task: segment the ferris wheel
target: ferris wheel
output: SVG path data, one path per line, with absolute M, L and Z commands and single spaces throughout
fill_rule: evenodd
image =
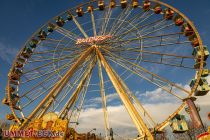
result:
M 111 125 L 109 124 L 107 94 L 116 92 L 135 126 L 138 133 L 143 138 L 153 139 L 153 135 L 154 131 L 160 132 L 173 121 L 177 117 L 182 118 L 181 111 L 188 105 L 189 113 L 196 108 L 193 102 L 192 96 L 203 96 L 207 94 L 210 89 L 207 82 L 206 78 L 209 72 L 205 67 L 209 53 L 206 46 L 204 46 L 198 32 L 193 24 L 186 16 L 176 9 L 167 4 L 157 0 L 147 0 L 143 1 L 133 0 L 112 0 L 108 1 L 98 0 L 93 0 L 65 11 L 50 20 L 35 32 L 26 42 L 17 55 L 15 59 L 8 75 L 7 94 L 3 101 L 3 103 L 9 106 L 12 114 L 7 115 L 8 119 L 13 121 L 18 124 L 20 129 L 25 128 L 32 119 L 42 117 L 49 112 L 58 112 L 58 117 L 64 119 L 73 120 L 73 116 L 77 115 L 74 121 L 78 122 L 79 117 L 87 98 L 95 98 L 101 95 L 101 108 L 103 109 L 105 132 L 107 138 Z M 160 96 L 169 96 L 179 104 L 175 110 L 160 122 L 156 122 L 150 112 L 146 109 L 142 103 L 146 100 L 146 96 L 142 97 L 133 93 L 138 89 L 145 92 L 150 90 L 155 87 L 160 89 L 164 93 Z M 191 81 L 189 88 L 182 85 L 181 81 Z M 197 117 L 201 121 L 197 112 L 189 115 L 193 118 Z M 182 130 L 173 130 L 177 132 Z

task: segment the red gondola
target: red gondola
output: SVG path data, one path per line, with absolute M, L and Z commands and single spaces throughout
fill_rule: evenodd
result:
M 104 10 L 105 6 L 105 5 L 103 0 L 99 0 L 98 3 L 99 10 Z
M 80 7 L 76 9 L 76 14 L 77 12 L 78 17 L 82 17 L 84 13 L 83 14 L 83 10 L 82 7 Z
M 156 14 L 160 14 L 162 11 L 161 5 L 157 4 L 156 4 L 154 8 L 154 13 Z
M 89 13 L 93 12 L 93 6 L 91 5 L 89 6 L 88 6 L 87 10 Z
M 184 24 L 184 19 L 182 17 L 178 15 L 178 17 L 177 15 L 174 19 L 175 25 L 180 26 Z
M 145 0 L 143 3 L 143 9 L 145 10 L 149 10 L 151 5 L 150 1 L 149 0 Z
M 164 18 L 168 20 L 171 20 L 172 19 L 174 15 L 174 11 L 168 8 L 168 9 L 165 10 L 164 14 Z

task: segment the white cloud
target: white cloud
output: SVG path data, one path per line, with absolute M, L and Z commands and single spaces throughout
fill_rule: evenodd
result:
M 11 64 L 16 55 L 18 51 L 16 48 L 13 48 L 8 45 L 6 45 L 1 42 L 0 43 L 0 59 L 1 59 L 6 62 L 10 64 Z
M 143 94 L 140 94 L 139 91 L 136 91 L 136 95 L 140 95 L 137 97 L 145 100 L 144 102 L 143 100 L 144 107 L 150 114 L 157 123 L 160 122 L 164 121 L 168 116 L 176 110 L 180 104 L 179 102 L 175 101 L 171 95 L 167 94 L 165 94 L 163 90 L 159 88 L 158 88 L 153 91 L 148 91 Z M 127 139 L 128 138 L 134 137 L 138 134 L 130 118 L 123 105 L 118 105 L 120 106 L 110 106 L 108 107 L 109 119 L 110 125 L 117 134 L 122 136 Z M 101 108 L 97 108 L 91 107 L 93 108 L 86 109 L 82 111 L 79 121 L 80 125 L 79 125 L 77 130 L 80 132 L 87 132 L 93 128 L 97 129 L 96 133 L 99 134 L 104 132 L 104 127 L 103 112 Z M 196 104 L 198 104 L 199 105 L 201 109 L 200 114 L 202 119 L 205 124 L 210 125 L 210 121 L 207 120 L 207 113 L 210 112 L 209 107 L 210 109 L 210 95 L 209 92 L 206 96 L 198 97 L 197 98 Z M 112 101 L 114 101 L 119 96 L 116 93 L 107 95 L 107 100 Z M 101 98 L 97 97 L 99 98 L 90 99 L 93 101 L 93 100 L 98 103 L 100 102 L 101 104 Z M 189 88 L 189 86 L 185 84 L 184 88 Z M 122 139 L 119 137 L 114 137 L 117 139 Z M 210 77 L 209 75 L 208 80 L 210 83 Z M 182 113 L 186 114 L 184 110 Z
M 116 93 L 110 93 L 112 94 L 107 94 L 106 97 L 107 104 L 108 103 L 114 100 L 119 98 L 118 94 Z M 100 97 L 92 98 L 87 101 L 87 103 L 101 104 L 102 102 L 101 95 Z M 92 104 L 91 106 L 93 106 Z

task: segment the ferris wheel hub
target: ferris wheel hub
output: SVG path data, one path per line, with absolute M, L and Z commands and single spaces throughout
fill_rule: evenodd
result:
M 99 44 L 108 40 L 112 38 L 112 36 L 110 35 L 101 35 L 99 36 L 90 37 L 86 38 L 81 38 L 77 39 L 76 44 L 79 45 L 88 45 Z

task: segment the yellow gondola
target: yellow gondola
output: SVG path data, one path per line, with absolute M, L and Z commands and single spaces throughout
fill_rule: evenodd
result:
M 161 5 L 160 4 L 156 4 L 154 7 L 154 13 L 156 14 L 160 14 L 162 11 Z
M 105 5 L 103 0 L 99 0 L 98 3 L 99 10 L 104 10 L 105 6 Z
M 93 6 L 91 5 L 89 6 L 88 6 L 87 10 L 89 13 L 93 12 Z
M 188 129 L 187 123 L 184 115 L 177 114 L 172 120 L 171 118 L 170 126 L 172 129 L 173 133 L 183 133 L 187 131 Z
M 82 17 L 84 13 L 82 7 L 80 7 L 76 9 L 76 14 L 77 12 L 78 17 Z
M 174 15 L 174 11 L 169 8 L 167 9 L 165 9 L 164 14 L 164 18 L 168 20 L 171 20 L 172 19 Z
M 139 5 L 139 4 L 138 0 L 132 0 L 132 6 L 133 8 L 137 8 Z
M 146 11 L 150 9 L 151 4 L 149 0 L 145 0 L 143 3 L 143 9 Z
M 121 8 L 123 8 L 123 9 L 127 7 L 127 0 L 120 0 Z
M 114 8 L 116 5 L 116 4 L 115 0 L 111 0 L 110 3 L 110 8 Z
M 174 19 L 175 25 L 180 26 L 184 24 L 184 19 L 179 15 L 177 15 Z

